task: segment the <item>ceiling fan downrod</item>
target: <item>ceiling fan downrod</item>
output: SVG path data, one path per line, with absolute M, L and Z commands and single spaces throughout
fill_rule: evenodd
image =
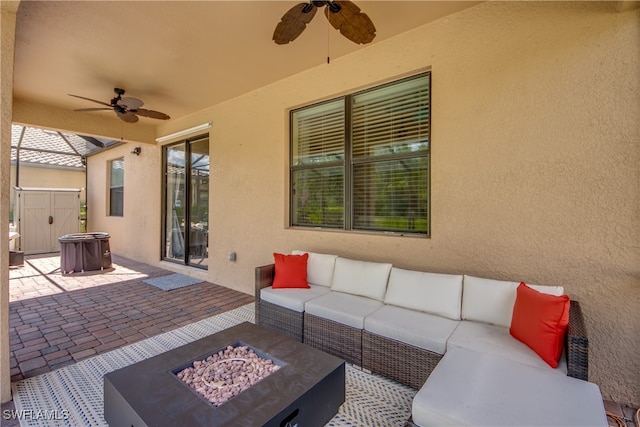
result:
M 119 107 L 118 103 L 121 99 L 125 92 L 125 90 L 120 88 L 116 88 L 118 87 L 114 88 L 114 92 L 115 92 L 117 96 L 111 99 L 111 105 L 115 108 Z M 123 112 L 125 111 L 120 111 Z

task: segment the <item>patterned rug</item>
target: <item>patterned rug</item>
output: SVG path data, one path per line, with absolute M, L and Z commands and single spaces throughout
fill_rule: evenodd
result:
M 177 273 L 167 275 L 144 280 L 143 279 L 143 283 L 149 284 L 163 290 L 168 291 L 184 287 L 203 282 L 202 279 L 195 278 Z
M 110 372 L 196 340 L 245 321 L 254 321 L 254 303 L 241 307 L 106 353 L 83 360 L 75 364 L 12 384 L 14 402 L 17 414 L 21 414 L 20 426 L 108 426 L 103 417 L 103 375 Z M 346 400 L 335 417 L 326 426 L 403 426 L 410 415 L 412 400 L 416 391 L 376 375 L 367 373 L 347 363 L 346 372 Z

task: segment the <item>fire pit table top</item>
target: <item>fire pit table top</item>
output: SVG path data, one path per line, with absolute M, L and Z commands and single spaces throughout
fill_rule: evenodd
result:
M 104 419 L 112 426 L 128 425 L 139 426 L 215 426 L 238 425 L 256 426 L 305 425 L 323 425 L 333 417 L 345 399 L 345 361 L 250 323 L 246 322 L 110 373 L 104 375 Z M 281 368 L 217 408 L 177 377 L 176 373 L 195 362 L 229 346 L 247 345 L 263 357 L 271 358 Z

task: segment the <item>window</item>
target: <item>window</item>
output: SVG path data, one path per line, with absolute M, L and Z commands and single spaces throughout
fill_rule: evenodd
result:
M 109 202 L 109 216 L 123 216 L 124 181 L 124 157 L 110 161 Z
M 292 226 L 313 227 L 429 235 L 430 95 L 430 72 L 318 104 L 291 111 L 290 222 Z

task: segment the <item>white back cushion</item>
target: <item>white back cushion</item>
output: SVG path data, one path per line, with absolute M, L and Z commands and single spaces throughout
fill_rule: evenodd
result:
M 520 282 L 514 282 L 480 278 L 472 276 L 464 275 L 462 306 L 462 319 L 482 322 L 506 327 L 510 327 L 516 296 L 516 289 Z M 562 295 L 564 291 L 563 287 L 551 286 L 528 285 L 541 292 L 556 295 Z
M 307 263 L 307 281 L 312 284 L 329 287 L 331 287 L 335 264 L 337 257 L 336 255 L 323 254 L 297 250 L 292 251 L 292 255 L 301 255 L 305 253 L 309 255 Z
M 338 257 L 336 260 L 331 290 L 336 291 L 343 292 L 367 297 L 383 301 L 387 286 L 389 276 L 392 265 L 388 263 L 380 263 L 360 261 Z
M 393 267 L 390 274 L 386 295 L 384 300 L 385 304 L 389 304 L 437 315 L 455 320 L 460 320 L 463 279 L 463 275 L 453 275 L 405 270 Z

